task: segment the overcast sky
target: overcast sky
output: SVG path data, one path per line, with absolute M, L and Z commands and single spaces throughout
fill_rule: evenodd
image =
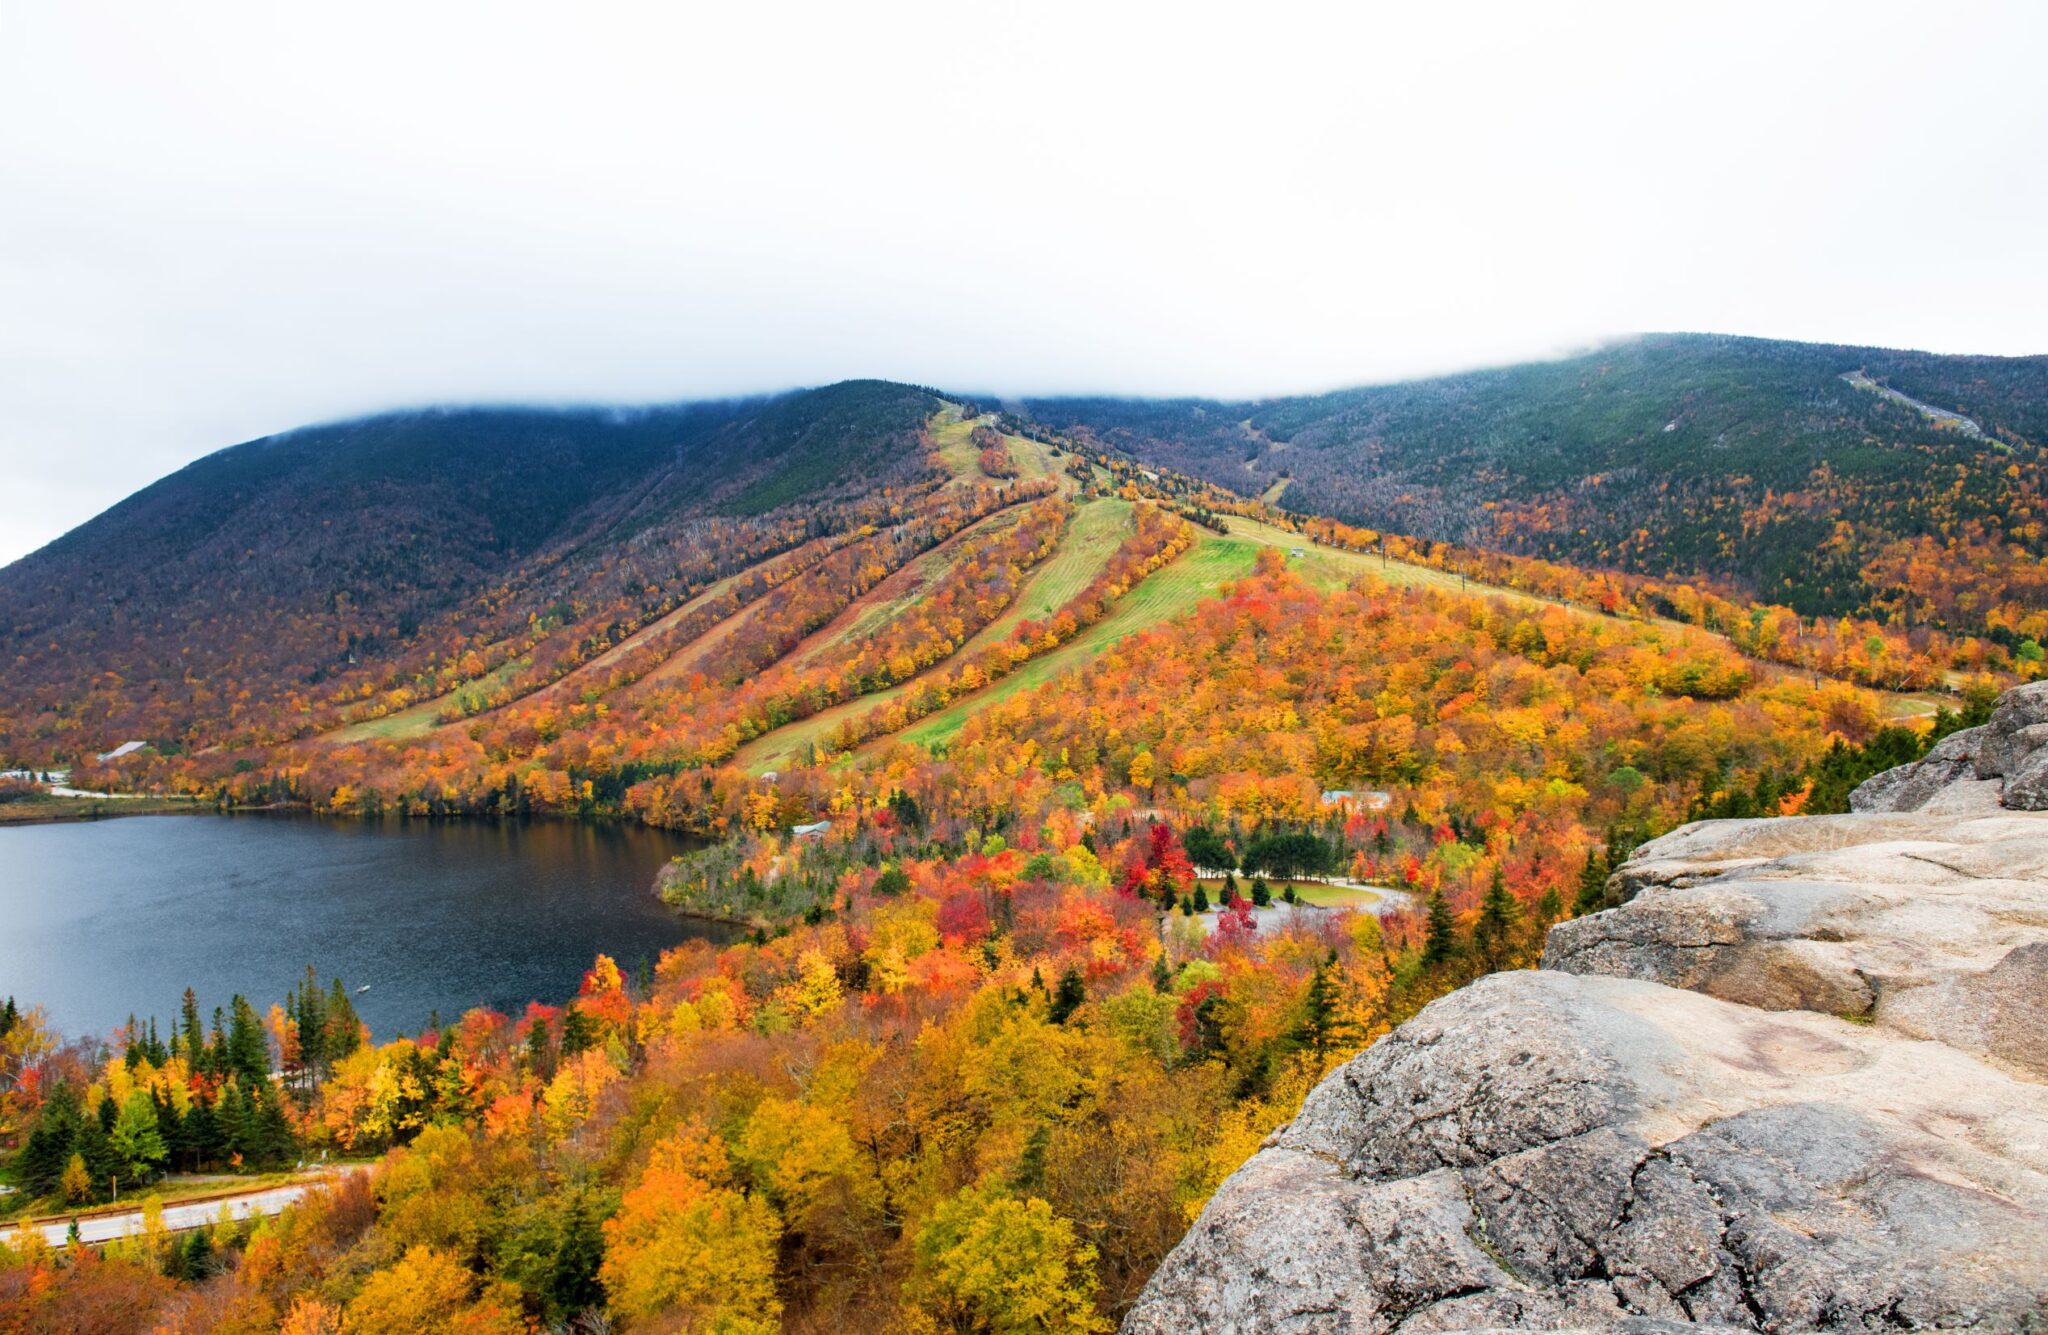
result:
M 216 447 L 312 421 L 418 402 L 672 399 L 878 375 L 973 390 L 1257 394 L 1330 387 L 1554 353 L 1625 331 L 1694 329 L 1976 352 L 2048 353 L 2048 5 L 1355 5 L 934 5 L 310 5 L 0 3 L 0 562 L 22 555 L 147 482 Z

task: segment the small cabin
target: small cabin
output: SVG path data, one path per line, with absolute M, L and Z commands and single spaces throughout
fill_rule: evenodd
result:
M 813 823 L 799 824 L 793 827 L 792 833 L 796 838 L 813 840 L 822 839 L 831 827 L 831 822 L 827 820 L 822 820 Z

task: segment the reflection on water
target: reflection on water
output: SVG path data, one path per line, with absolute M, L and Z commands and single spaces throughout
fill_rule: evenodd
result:
M 263 1009 L 297 981 L 307 964 L 346 981 L 377 1038 L 419 1029 L 435 1009 L 448 1019 L 479 1003 L 509 1010 L 530 1000 L 565 1001 L 598 951 L 612 954 L 626 971 L 690 936 L 729 937 L 727 929 L 679 918 L 654 898 L 651 887 L 658 866 L 688 845 L 658 830 L 561 822 L 330 821 L 305 815 L 156 816 L 0 829 L 0 994 L 42 1003 L 66 1033 L 106 1032 L 132 1012 L 170 1020 L 186 985 L 196 988 L 205 1011 L 240 991 Z

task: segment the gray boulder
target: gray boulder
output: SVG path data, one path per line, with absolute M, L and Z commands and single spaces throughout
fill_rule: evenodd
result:
M 2001 807 L 2016 810 L 2048 810 L 2048 680 L 2011 689 L 2001 696 L 1987 725 L 1955 732 L 1936 745 L 1923 760 L 1873 776 L 1850 794 L 1852 812 L 1920 812 L 1978 813 Z
M 1321 1082 L 1295 1117 L 1221 1187 L 1127 1315 L 1125 1332 L 1324 1332 L 1765 1330 L 2048 1329 L 2048 813 L 2048 686 L 2002 703 L 1990 726 L 1950 738 L 1925 761 L 1864 785 L 1860 815 L 1695 823 L 1642 846 L 1610 883 L 1627 904 L 1552 928 L 1541 971 L 1493 975 L 1441 1000 Z
M 1488 978 L 1443 999 L 1320 1084 L 1297 1117 L 1221 1188 L 1126 1319 L 1125 1332 L 1405 1332 L 1490 1329 L 1622 1329 L 1632 1320 L 1778 1330 L 1896 1325 L 2023 1329 L 2048 1297 L 2048 1106 L 2039 1089 L 1951 1049 L 1808 1013 L 1771 1013 L 1648 982 L 1522 971 Z
M 1660 982 L 1768 1010 L 1811 1010 L 1877 1024 L 1916 1038 L 1940 1041 L 2032 1080 L 2048 1080 L 2048 816 L 2010 814 L 1947 826 L 1951 839 L 1882 839 L 1860 846 L 1840 847 L 1841 817 L 1769 821 L 1774 859 L 1730 858 L 1736 869 L 1708 881 L 1695 879 L 1701 860 L 1700 838 L 1649 843 L 1625 869 L 1642 885 L 1634 899 L 1617 909 L 1558 924 L 1546 941 L 1544 968 Z M 1874 835 L 1902 833 L 1895 819 L 1855 817 Z M 1740 839 L 1742 831 L 1701 831 Z M 1657 871 L 1675 861 L 1682 874 Z

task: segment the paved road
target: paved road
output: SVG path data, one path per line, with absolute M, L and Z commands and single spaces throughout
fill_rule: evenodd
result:
M 224 1205 L 230 1208 L 234 1218 L 276 1215 L 303 1197 L 307 1191 L 346 1173 L 366 1171 L 365 1166 L 347 1168 L 338 1173 L 308 1178 L 303 1181 L 186 1204 L 166 1204 L 163 1209 L 164 1228 L 175 1231 L 201 1227 L 217 1220 Z M 103 1243 L 143 1232 L 143 1212 L 139 1209 L 121 1213 L 78 1217 L 81 1240 L 87 1243 Z M 70 1220 L 39 1225 L 51 1245 L 62 1246 L 68 1241 Z

